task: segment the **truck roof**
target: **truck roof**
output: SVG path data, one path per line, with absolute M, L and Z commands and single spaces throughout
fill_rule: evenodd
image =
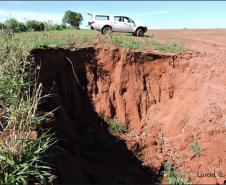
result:
M 114 15 L 110 14 L 96 13 L 88 13 L 88 15 L 93 16 L 97 15 L 104 16 L 116 16 L 127 17 L 129 16 L 121 15 Z

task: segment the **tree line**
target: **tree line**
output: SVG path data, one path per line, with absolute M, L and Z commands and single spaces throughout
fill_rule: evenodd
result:
M 24 23 L 22 22 L 17 21 L 15 18 L 10 18 L 5 21 L 2 24 L 0 21 L 0 28 L 3 32 L 5 30 L 15 32 L 37 31 L 42 31 L 57 30 L 61 30 L 66 29 L 72 27 L 78 29 L 80 28 L 81 23 L 83 20 L 82 14 L 69 10 L 65 12 L 63 17 L 62 20 L 62 24 L 51 24 L 51 22 L 47 22 L 45 21 L 43 22 L 35 20 L 29 20 Z

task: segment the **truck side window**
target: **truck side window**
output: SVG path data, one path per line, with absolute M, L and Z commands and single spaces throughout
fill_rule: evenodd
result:
M 97 20 L 109 20 L 109 16 L 100 15 L 96 15 L 95 18 Z
M 119 22 L 123 22 L 123 17 L 118 16 L 114 16 L 114 20 Z

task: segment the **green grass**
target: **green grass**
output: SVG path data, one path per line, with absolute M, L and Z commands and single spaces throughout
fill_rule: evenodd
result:
M 172 53 L 181 52 L 185 52 L 189 50 L 178 43 L 174 42 L 167 44 L 163 44 L 156 40 L 150 37 L 140 37 L 132 36 L 132 34 L 124 33 L 113 33 L 112 37 L 110 36 L 104 36 L 99 32 L 92 30 L 83 30 L 67 29 L 65 30 L 52 31 L 34 32 L 30 32 L 16 33 L 14 36 L 14 43 L 26 41 L 26 45 L 30 48 L 34 48 L 50 46 L 61 47 L 84 47 L 88 45 L 94 45 L 100 43 L 110 45 L 119 46 L 128 49 L 139 50 L 143 51 L 150 50 L 154 50 L 162 52 L 174 52 Z M 5 36 L 0 36 L 2 38 Z
M 115 118 L 113 119 L 111 119 L 107 121 L 107 123 L 109 126 L 109 127 L 113 132 L 118 133 L 125 133 L 127 130 L 127 128 Z
M 126 34 L 122 35 L 123 34 L 115 34 L 114 36 L 113 34 L 112 40 L 110 42 L 112 45 L 119 46 L 123 47 L 127 49 L 133 49 L 146 50 L 148 46 L 147 41 L 146 43 L 141 41 L 134 37 L 130 35 Z
M 0 105 L 1 109 L 0 116 L 0 184 L 9 185 L 15 184 L 22 185 L 38 183 L 41 184 L 50 184 L 54 177 L 51 173 L 51 169 L 46 162 L 44 162 L 43 158 L 46 154 L 48 148 L 55 142 L 52 135 L 45 133 L 40 133 L 40 137 L 34 138 L 32 135 L 45 118 L 43 115 L 37 115 L 36 111 L 39 103 L 47 96 L 41 96 L 42 92 L 42 85 L 35 82 L 35 72 L 33 66 L 33 62 L 28 60 L 31 48 L 27 44 L 28 40 L 12 40 L 5 35 L 3 35 L 1 40 L 0 49 Z
M 175 42 L 173 42 L 169 44 L 162 44 L 159 42 L 155 40 L 153 40 L 152 43 L 155 50 L 163 52 L 173 52 L 171 53 L 180 52 L 185 52 L 190 50 L 186 48 L 179 44 Z
M 120 46 L 129 49 L 134 49 L 143 51 L 151 49 L 154 50 L 161 52 L 173 52 L 171 53 L 184 52 L 188 51 L 190 50 L 186 48 L 179 44 L 180 43 L 173 42 L 169 44 L 163 44 L 161 43 L 155 39 L 148 37 L 137 37 L 133 36 L 130 34 L 114 33 L 111 40 L 109 38 L 106 42 L 106 43 L 110 43 L 113 45 Z
M 174 185 L 189 185 L 191 184 L 188 179 L 183 176 L 173 165 L 172 161 L 168 160 L 169 161 L 165 162 L 164 167 L 164 175 L 167 179 L 168 183 Z
M 34 142 L 32 139 L 27 139 L 22 142 L 24 143 L 19 145 L 23 147 L 20 153 L 16 155 L 8 150 L 5 150 L 4 147 L 0 146 L 0 158 L 1 162 L 0 169 L 0 177 L 1 175 L 0 183 L 5 185 L 20 184 L 22 185 L 38 183 L 43 184 L 48 184 L 52 182 L 55 176 L 50 173 L 51 168 L 47 164 L 47 163 L 42 160 L 42 156 L 44 156 L 46 152 L 49 147 L 53 142 L 53 138 L 48 135 L 43 135 Z
M 203 150 L 202 150 L 198 144 L 198 142 L 193 138 L 192 144 L 191 142 L 189 146 L 190 148 L 195 154 L 195 155 L 199 157 L 201 154 Z
M 36 48 L 50 46 L 61 47 L 65 46 L 66 47 L 70 46 L 75 47 L 82 47 L 86 45 L 94 44 L 98 42 L 97 37 L 98 32 L 97 32 L 90 30 L 80 30 L 68 29 L 66 30 L 53 31 L 33 32 L 29 32 L 17 33 L 15 34 L 13 39 L 15 44 L 22 42 L 25 42 L 26 46 L 32 49 L 32 48 Z M 0 36 L 3 40 L 8 36 L 4 35 Z

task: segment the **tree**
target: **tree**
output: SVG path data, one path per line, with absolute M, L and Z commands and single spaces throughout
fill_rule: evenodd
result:
M 12 32 L 18 32 L 19 31 L 18 28 L 19 23 L 16 19 L 12 18 L 8 19 L 4 22 L 4 24 L 7 29 L 14 31 Z
M 67 23 L 76 28 L 79 28 L 81 23 L 83 20 L 83 18 L 81 14 L 79 13 L 68 10 L 69 11 L 66 11 L 62 20 L 63 24 L 66 24 Z
M 27 31 L 27 28 L 24 23 L 20 22 L 19 23 L 16 19 L 12 18 L 9 18 L 11 19 L 7 19 L 4 23 L 3 25 L 0 24 L 0 28 L 1 30 L 1 26 L 3 28 L 5 28 L 14 32 L 23 32 Z
M 44 23 L 40 22 L 36 20 L 30 20 L 28 21 L 27 21 L 26 25 L 28 29 L 30 29 L 34 31 L 43 31 L 45 27 Z
M 19 22 L 18 25 L 18 31 L 23 32 L 29 31 L 28 30 L 25 24 L 21 22 Z

